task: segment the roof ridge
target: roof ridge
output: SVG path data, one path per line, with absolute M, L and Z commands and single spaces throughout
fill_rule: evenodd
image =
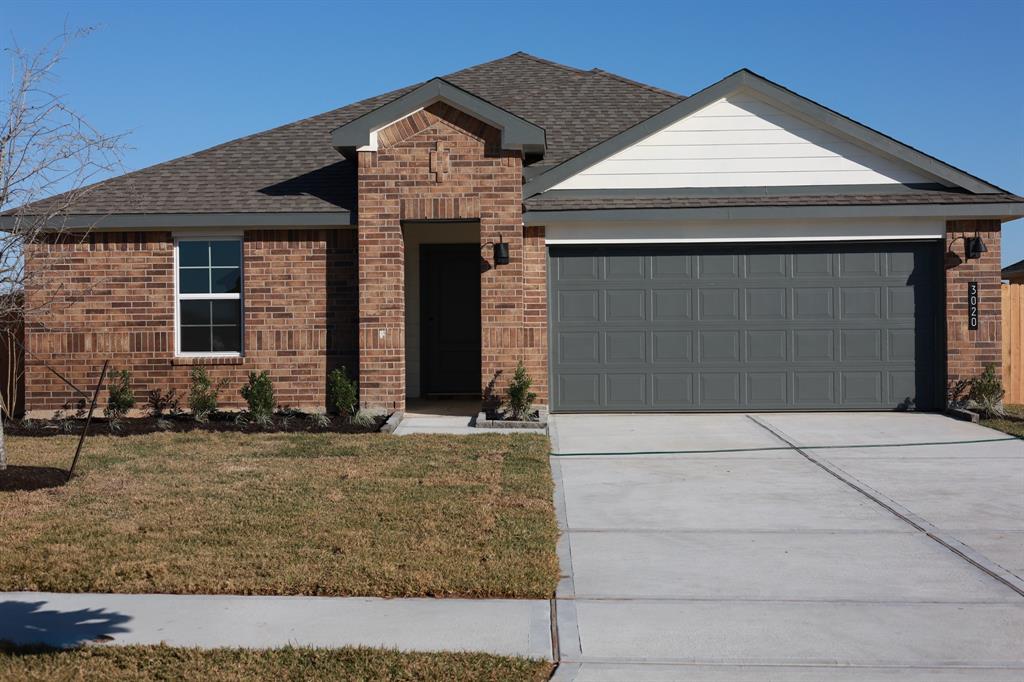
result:
M 589 73 L 588 71 L 549 60 L 533 55 L 523 51 L 518 51 L 508 56 L 511 57 L 519 57 L 528 59 L 543 65 L 561 69 L 579 75 L 584 75 Z
M 688 96 L 635 80 L 595 67 L 589 73 L 603 76 L 660 94 L 676 98 L 682 100 Z

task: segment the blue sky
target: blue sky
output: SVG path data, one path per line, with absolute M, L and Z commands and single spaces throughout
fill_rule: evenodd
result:
M 1009 190 L 1024 195 L 1024 50 L 1024 2 L 781 2 L 469 2 L 277 3 L 245 2 L 28 2 L 0 0 L 0 43 L 34 47 L 59 33 L 66 20 L 71 27 L 96 25 L 100 30 L 70 50 L 60 83 L 73 105 L 105 132 L 131 131 L 128 167 L 139 168 L 519 50 L 581 68 L 597 67 L 689 95 L 741 67 L 748 67 L 808 97 Z M 1006 225 L 1004 241 L 1004 264 L 1024 258 L 1024 219 Z

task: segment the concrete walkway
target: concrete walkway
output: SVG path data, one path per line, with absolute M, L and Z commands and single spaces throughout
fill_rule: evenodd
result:
M 480 400 L 410 399 L 405 413 L 394 435 L 410 435 L 419 433 L 469 435 L 480 434 L 481 430 L 473 425 L 480 408 Z
M 104 640 L 114 644 L 160 644 L 180 646 L 265 648 L 291 645 L 323 647 L 362 646 L 389 647 L 410 651 L 476 651 L 551 660 L 552 656 L 549 601 L 539 600 L 398 599 L 298 597 L 92 594 L 61 594 L 34 592 L 0 593 L 0 640 L 67 646 Z
M 564 575 L 558 590 L 557 616 L 561 661 L 556 680 L 893 680 L 1024 680 L 1024 598 L 1017 590 L 1018 542 L 1024 529 L 1024 443 L 988 429 L 928 414 L 790 415 L 558 415 L 549 421 L 554 451 L 566 456 L 552 457 L 563 536 L 559 549 Z M 909 445 L 926 441 L 943 445 Z

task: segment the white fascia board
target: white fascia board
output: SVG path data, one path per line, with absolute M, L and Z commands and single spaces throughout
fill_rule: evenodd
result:
M 863 220 L 849 219 L 802 221 L 772 221 L 766 220 L 657 223 L 552 223 L 546 227 L 546 243 L 550 245 L 567 244 L 638 244 L 661 243 L 821 242 L 830 241 L 913 240 L 942 239 L 945 233 L 945 220 L 932 218 L 923 219 Z

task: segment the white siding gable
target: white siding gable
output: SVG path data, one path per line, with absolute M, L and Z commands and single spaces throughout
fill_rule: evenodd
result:
M 558 189 L 683 188 L 924 183 L 937 181 L 900 162 L 888 159 L 784 111 L 753 95 L 741 90 L 718 100 L 552 187 Z

